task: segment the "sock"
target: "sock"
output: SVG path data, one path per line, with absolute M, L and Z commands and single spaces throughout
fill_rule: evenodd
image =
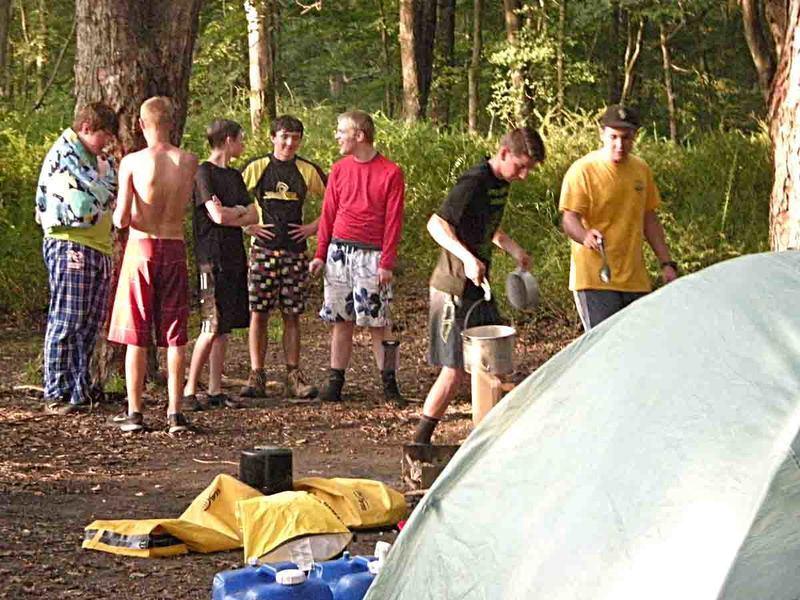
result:
M 421 444 L 430 444 L 433 432 L 439 422 L 439 418 L 430 417 L 423 414 L 417 426 L 414 437 L 414 442 Z

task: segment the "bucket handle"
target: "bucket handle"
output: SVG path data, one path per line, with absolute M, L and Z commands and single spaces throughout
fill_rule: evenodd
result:
M 481 287 L 484 291 L 484 296 L 474 301 L 468 310 L 465 317 L 463 330 L 468 329 L 468 322 L 470 317 L 473 310 L 480 302 L 484 301 L 489 302 L 491 299 L 491 288 L 488 279 L 484 278 L 481 283 Z

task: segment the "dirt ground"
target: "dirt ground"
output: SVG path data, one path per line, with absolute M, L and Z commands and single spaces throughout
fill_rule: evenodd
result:
M 402 490 L 400 471 L 402 445 L 410 440 L 423 399 L 436 373 L 425 363 L 426 293 L 405 291 L 395 315 L 402 325 L 400 386 L 412 403 L 404 410 L 382 404 L 378 376 L 372 362 L 367 335 L 358 334 L 342 405 L 291 403 L 277 396 L 242 410 L 210 410 L 191 416 L 199 431 L 173 437 L 164 432 L 165 389 L 151 389 L 146 416 L 153 432 L 123 435 L 106 423 L 109 417 L 123 410 L 123 404 L 100 404 L 92 412 L 66 417 L 44 415 L 40 398 L 31 392 L 13 391 L 35 364 L 41 345 L 43 324 L 0 326 L 0 598 L 209 598 L 212 578 L 217 571 L 241 566 L 242 551 L 188 555 L 166 559 L 136 559 L 80 549 L 84 527 L 95 519 L 176 517 L 218 473 L 238 474 L 239 451 L 258 445 L 277 445 L 293 449 L 294 476 L 360 477 L 380 480 Z M 520 381 L 577 335 L 576 328 L 553 322 L 518 324 L 517 371 L 512 378 Z M 327 329 L 309 313 L 303 318 L 303 369 L 316 384 L 324 380 L 329 354 Z M 470 433 L 470 408 L 465 394 L 449 411 L 434 437 L 435 443 L 459 443 Z M 236 335 L 231 342 L 225 380 L 230 392 L 237 391 L 248 370 L 245 336 Z M 378 539 L 394 540 L 395 532 L 358 534 L 350 551 L 368 554 Z M 282 357 L 273 343 L 271 376 L 279 378 Z

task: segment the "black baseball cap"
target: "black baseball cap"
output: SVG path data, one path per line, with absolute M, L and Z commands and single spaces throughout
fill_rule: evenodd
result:
M 605 127 L 609 127 L 617 129 L 638 129 L 641 123 L 639 113 L 634 109 L 619 104 L 615 104 L 607 107 L 600 119 L 600 124 Z

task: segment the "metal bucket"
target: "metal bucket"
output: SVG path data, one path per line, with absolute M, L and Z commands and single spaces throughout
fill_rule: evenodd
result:
M 464 361 L 464 366 L 467 373 L 472 373 L 475 368 L 487 373 L 498 375 L 513 373 L 513 352 L 517 330 L 509 326 L 497 325 L 487 325 L 465 329 L 462 333 Z

